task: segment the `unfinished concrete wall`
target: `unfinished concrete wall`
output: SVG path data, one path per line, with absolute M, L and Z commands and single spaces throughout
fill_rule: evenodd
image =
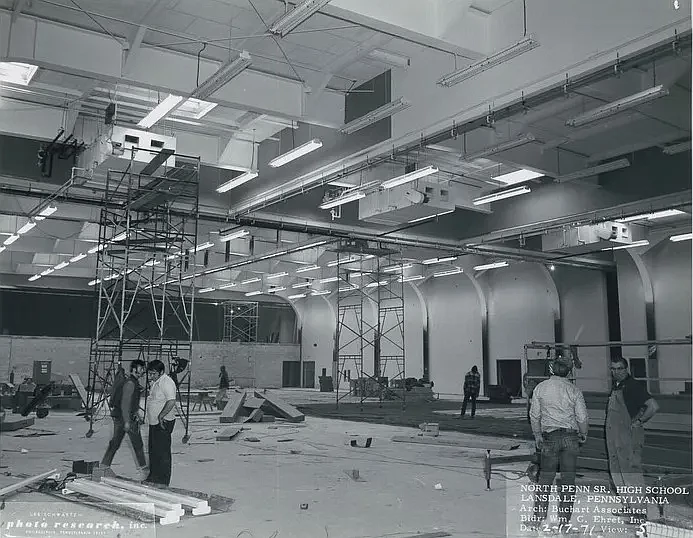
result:
M 315 361 L 315 387 L 319 386 L 318 378 L 324 367 L 328 376 L 332 376 L 334 341 L 334 337 L 336 326 L 336 320 L 332 309 L 323 297 L 310 297 L 296 302 L 296 308 L 301 310 L 302 328 L 302 361 Z
M 282 362 L 287 361 L 298 361 L 300 350 L 299 345 L 279 344 L 197 342 L 193 344 L 192 386 L 197 387 L 212 387 L 217 385 L 220 366 L 225 364 L 230 375 L 240 386 L 249 387 L 277 388 L 282 386 Z M 52 374 L 66 377 L 72 373 L 78 374 L 85 384 L 87 383 L 90 340 L 74 338 L 16 337 L 0 336 L 0 379 L 6 380 L 11 369 L 15 367 L 15 381 L 20 381 L 25 377 L 32 376 L 33 360 L 52 360 Z

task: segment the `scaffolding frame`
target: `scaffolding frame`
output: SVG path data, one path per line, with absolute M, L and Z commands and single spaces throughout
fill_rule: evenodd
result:
M 184 423 L 183 443 L 189 441 L 190 387 L 192 364 L 193 321 L 195 294 L 195 267 L 199 214 L 199 158 L 176 154 L 171 150 L 151 151 L 133 147 L 118 169 L 109 169 L 106 174 L 104 205 L 101 211 L 95 280 L 91 284 L 95 286 L 96 324 L 90 347 L 89 372 L 85 418 L 90 422 L 87 437 L 92 437 L 94 423 L 108 415 L 108 398 L 119 370 L 126 370 L 123 363 L 138 359 L 148 363 L 157 358 L 168 365 L 168 372 L 177 378 L 177 410 Z
M 379 245 L 370 246 L 366 243 L 344 240 L 335 248 L 337 255 L 337 309 L 336 332 L 333 362 L 333 375 L 336 382 L 336 406 L 347 396 L 358 396 L 361 407 L 366 399 L 372 396 L 373 388 L 381 405 L 384 398 L 399 398 L 404 408 L 406 403 L 405 330 L 405 311 L 402 252 Z M 364 366 L 364 356 L 371 349 L 373 353 L 373 376 L 366 373 Z M 365 312 L 370 307 L 374 312 L 374 323 L 367 322 Z M 350 387 L 346 393 L 339 395 L 342 381 L 349 381 Z M 349 365 L 355 368 L 357 377 L 355 383 L 351 378 Z
M 230 342 L 257 342 L 257 334 L 259 314 L 258 313 L 258 302 L 248 302 L 228 301 L 223 304 L 224 308 L 224 326 L 223 341 Z

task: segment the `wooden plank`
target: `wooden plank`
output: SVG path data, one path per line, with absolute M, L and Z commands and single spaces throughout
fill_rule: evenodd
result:
M 244 423 L 251 422 L 259 422 L 261 421 L 263 416 L 263 412 L 262 410 L 258 408 L 253 411 L 244 421 Z
M 231 423 L 235 422 L 246 399 L 246 392 L 231 392 L 230 397 L 220 417 L 220 423 Z
M 424 436 L 394 436 L 392 439 L 393 442 L 398 442 L 435 445 L 450 446 L 464 448 L 493 449 L 496 450 L 512 450 L 517 448 L 521 445 L 516 442 L 501 442 L 490 439 L 473 438 L 467 439 L 450 439 L 438 437 Z
M 305 420 L 305 415 L 299 411 L 293 406 L 284 402 L 280 399 L 268 393 L 262 394 L 255 392 L 255 396 L 258 398 L 264 398 L 266 401 L 266 406 L 272 411 L 277 414 L 282 418 L 284 418 L 292 422 L 301 422 Z
M 57 473 L 58 472 L 57 468 L 52 470 L 29 478 L 28 478 L 7 487 L 0 489 L 0 498 L 15 492 L 20 489 L 24 487 L 35 483 L 45 479 Z
M 22 417 L 18 415 L 14 416 L 11 415 L 8 419 L 7 415 L 4 420 L 0 422 L 0 432 L 8 432 L 15 431 L 34 425 L 35 421 L 35 417 Z
M 87 407 L 88 397 L 87 392 L 78 374 L 69 374 L 69 377 L 71 380 L 80 397 L 85 408 Z
M 235 427 L 230 427 L 225 429 L 216 435 L 216 441 L 229 441 L 233 439 L 237 435 L 241 432 L 241 428 Z
M 520 454 L 504 456 L 491 456 L 491 464 L 497 464 L 521 462 L 533 461 L 535 456 L 532 452 L 532 454 Z
M 180 503 L 183 507 L 192 509 L 193 515 L 205 515 L 211 513 L 211 508 L 206 500 L 159 489 L 112 478 L 102 478 L 102 482 L 124 489 L 144 494 L 151 497 Z
M 246 399 L 243 405 L 243 407 L 250 409 L 258 409 L 263 405 L 265 401 L 263 398 L 251 397 Z

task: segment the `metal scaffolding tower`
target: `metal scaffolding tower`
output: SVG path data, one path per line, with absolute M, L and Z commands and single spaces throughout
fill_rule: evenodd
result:
M 400 251 L 384 248 L 380 245 L 372 246 L 362 242 L 344 241 L 337 247 L 337 321 L 333 375 L 336 380 L 336 404 L 349 395 L 358 397 L 361 404 L 368 398 L 377 397 L 380 403 L 385 399 L 399 399 L 405 405 L 405 345 L 403 268 Z M 340 395 L 341 382 L 349 382 L 350 387 L 347 392 Z M 365 365 L 366 361 L 372 357 L 372 368 Z M 353 367 L 355 375 L 350 371 Z
M 258 302 L 243 302 L 229 301 L 224 304 L 224 326 L 223 341 L 230 342 L 257 342 L 258 312 Z
M 89 252 L 98 253 L 95 280 L 89 284 L 95 286 L 97 309 L 95 333 L 91 342 L 86 417 L 90 424 L 87 438 L 93 434 L 93 423 L 107 415 L 109 395 L 118 370 L 129 371 L 129 362 L 138 358 L 148 363 L 156 358 L 164 362 L 177 384 L 177 410 L 184 423 L 184 444 L 189 438 L 190 382 L 191 375 L 195 278 L 194 274 L 197 240 L 199 193 L 199 159 L 176 154 L 169 150 L 149 152 L 140 148 L 131 150 L 128 158 L 110 159 L 109 165 L 116 163 L 115 169 L 109 169 L 107 173 L 99 231 L 99 243 Z

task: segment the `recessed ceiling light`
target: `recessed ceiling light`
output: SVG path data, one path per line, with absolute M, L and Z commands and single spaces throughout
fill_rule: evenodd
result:
M 545 176 L 544 174 L 525 169 L 521 169 L 516 171 L 508 173 L 493 177 L 492 179 L 503 183 L 506 185 L 512 185 Z
M 193 98 L 189 98 L 174 112 L 174 115 L 190 118 L 198 120 L 202 118 L 217 106 L 217 103 L 215 103 Z
M 16 84 L 24 86 L 28 86 L 38 69 L 38 67 L 30 64 L 11 62 L 0 62 L 0 82 Z

